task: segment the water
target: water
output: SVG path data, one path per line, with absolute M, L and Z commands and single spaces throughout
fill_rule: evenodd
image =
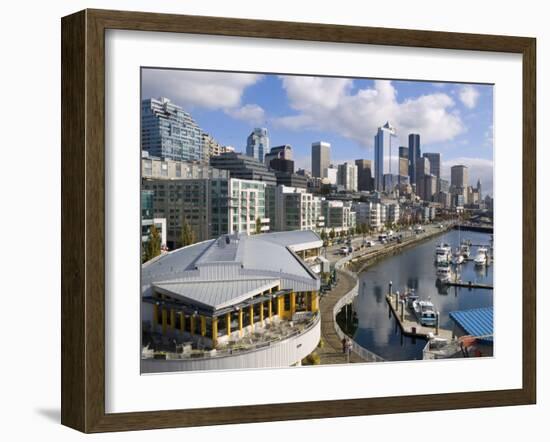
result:
M 444 287 L 437 282 L 434 260 L 435 248 L 441 241 L 450 244 L 454 250 L 459 246 L 460 240 L 470 240 L 472 244 L 490 244 L 490 235 L 482 233 L 453 230 L 377 263 L 359 275 L 359 293 L 353 303 L 359 322 L 354 338 L 359 344 L 388 360 L 405 360 L 422 359 L 422 350 L 426 343 L 425 340 L 402 336 L 396 320 L 390 313 L 385 297 L 388 290 L 389 281 L 393 281 L 393 290 L 402 292 L 406 287 L 414 288 L 422 299 L 430 298 L 436 310 L 440 312 L 440 324 L 442 328 L 452 329 L 452 322 L 447 314 L 451 311 L 493 306 L 493 290 Z M 465 262 L 461 267 L 461 280 L 492 285 L 494 263 L 481 270 L 475 267 L 473 262 Z M 475 257 L 476 247 L 472 245 L 470 258 Z

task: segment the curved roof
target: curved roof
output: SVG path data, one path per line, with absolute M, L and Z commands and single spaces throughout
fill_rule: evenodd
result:
M 318 236 L 312 232 L 302 231 L 255 235 L 224 235 L 215 240 L 211 240 L 178 249 L 146 263 L 142 267 L 142 296 L 150 295 L 152 288 L 186 302 L 215 310 L 233 305 L 275 286 L 296 291 L 304 291 L 319 290 L 320 280 L 291 249 L 295 245 L 313 244 L 310 247 L 316 247 Z

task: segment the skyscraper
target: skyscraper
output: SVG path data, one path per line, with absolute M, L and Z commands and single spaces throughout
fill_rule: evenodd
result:
M 439 179 L 441 175 L 441 154 L 439 153 L 424 153 L 423 156 L 424 157 L 428 158 L 430 162 L 430 173 L 435 176 Z
M 467 187 L 469 179 L 468 170 L 467 166 L 463 165 L 456 165 L 451 167 L 451 186 L 457 189 L 459 188 L 463 189 Z
M 330 149 L 331 145 L 327 142 L 320 141 L 312 143 L 311 159 L 312 163 L 312 176 L 320 178 L 324 178 L 323 174 L 324 170 L 330 166 Z
M 141 107 L 141 150 L 148 152 L 150 156 L 177 161 L 205 161 L 202 142 L 202 130 L 191 116 L 179 106 L 173 103 L 167 98 L 162 97 L 158 99 L 151 98 L 142 100 Z
M 420 134 L 409 134 L 409 156 L 408 154 L 409 160 L 409 173 L 411 185 L 412 184 L 416 183 L 416 164 L 417 160 L 421 157 L 420 142 Z
M 398 175 L 399 167 L 397 137 L 395 129 L 389 122 L 387 122 L 383 127 L 379 127 L 374 141 L 375 151 L 375 186 L 376 190 L 380 191 L 384 190 L 384 175 Z
M 426 157 L 419 157 L 416 162 L 415 176 L 416 180 L 416 193 L 420 198 L 424 200 L 426 195 L 425 177 L 430 176 L 430 160 Z
M 264 161 L 265 154 L 267 154 L 270 146 L 269 141 L 268 132 L 266 128 L 255 128 L 252 132 L 247 139 L 246 154 L 254 158 L 263 163 Z
M 373 183 L 372 168 L 372 161 L 364 159 L 358 159 L 354 161 L 357 168 L 358 180 L 358 191 L 370 191 L 374 189 Z
M 400 177 L 409 176 L 409 170 L 408 147 L 406 146 L 400 146 L 399 149 L 399 173 Z

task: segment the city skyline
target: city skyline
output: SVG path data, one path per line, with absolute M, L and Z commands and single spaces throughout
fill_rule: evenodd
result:
M 296 167 L 311 170 L 311 142 L 325 141 L 331 144 L 331 163 L 335 165 L 360 159 L 374 159 L 373 142 L 377 129 L 388 121 L 396 127 L 398 144 L 407 146 L 409 133 L 420 133 L 422 152 L 438 152 L 442 154 L 441 177 L 450 180 L 450 167 L 456 164 L 466 164 L 470 170 L 471 186 L 481 179 L 487 193 L 492 194 L 493 147 L 492 132 L 492 86 L 410 81 L 355 79 L 323 77 L 289 76 L 175 70 L 143 69 L 142 98 L 165 96 L 188 111 L 203 129 L 208 132 L 222 144 L 234 146 L 237 151 L 246 152 L 246 140 L 255 127 L 267 127 L 271 145 L 290 144 L 293 148 Z

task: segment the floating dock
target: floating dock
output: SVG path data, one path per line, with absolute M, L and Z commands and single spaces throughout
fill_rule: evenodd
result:
M 448 286 L 461 287 L 473 289 L 473 288 L 488 289 L 493 289 L 493 285 L 477 283 L 470 281 L 465 282 L 463 281 L 446 281 L 443 283 Z
M 396 293 L 386 294 L 386 299 L 391 311 L 398 323 L 403 334 L 407 336 L 416 337 L 428 340 L 430 335 L 451 340 L 453 336 L 453 331 L 441 328 L 423 326 L 418 321 L 414 313 L 404 304 L 398 301 L 398 305 L 396 309 Z

